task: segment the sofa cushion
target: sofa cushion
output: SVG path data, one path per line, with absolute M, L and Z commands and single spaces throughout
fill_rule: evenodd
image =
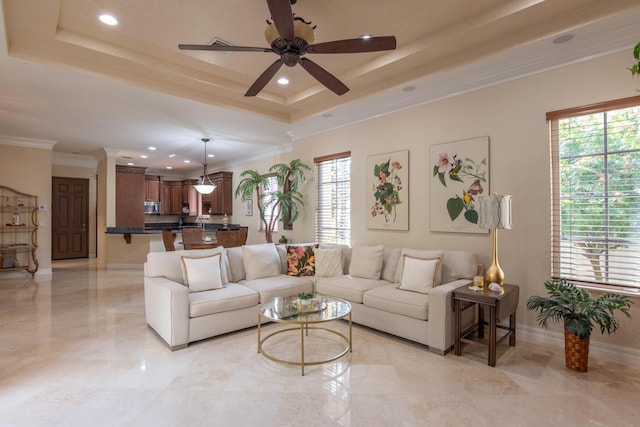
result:
M 364 305 L 373 308 L 383 311 L 406 316 L 422 320 L 428 320 L 428 315 L 429 295 L 415 292 L 409 292 L 396 288 L 396 284 L 389 284 L 372 289 L 364 294 Z
M 382 269 L 384 248 L 383 245 L 370 246 L 360 245 L 354 245 L 352 249 L 351 261 L 349 270 L 349 274 L 352 276 L 368 279 L 380 279 Z
M 454 251 L 446 250 L 444 254 L 442 266 L 442 283 L 447 283 L 459 279 L 472 279 L 478 269 L 478 263 L 477 256 L 473 253 L 466 251 Z
M 381 279 L 391 282 L 395 282 L 395 277 L 402 251 L 402 248 L 389 247 L 385 246 L 383 253 L 383 263 L 381 273 Z
M 226 252 L 228 260 L 230 271 L 230 281 L 237 283 L 242 280 L 246 279 L 246 273 L 244 267 L 242 246 L 236 247 L 226 248 Z
M 394 283 L 400 283 L 402 274 L 402 265 L 403 267 L 402 257 L 406 255 L 416 258 L 429 259 L 442 259 L 444 255 L 444 250 L 422 250 L 403 248 L 401 253 L 401 257 L 396 271 Z M 435 281 L 435 286 L 441 285 L 442 281 L 441 273 L 442 267 L 440 270 L 440 274 L 436 276 Z
M 287 275 L 292 276 L 313 276 L 315 273 L 315 259 L 314 246 L 312 245 L 306 246 L 288 245 L 286 246 L 287 256 Z
M 273 243 L 242 246 L 242 253 L 244 268 L 246 275 L 246 280 L 251 280 L 278 276 L 281 274 L 280 267 L 280 258 L 276 248 Z
M 328 278 L 318 278 L 316 282 L 316 291 L 321 294 L 333 296 L 347 300 L 356 303 L 363 303 L 363 293 L 376 287 L 385 285 L 391 282 L 381 280 L 360 278 L 347 275 Z
M 228 259 L 224 248 L 218 247 L 217 248 L 198 250 L 183 250 L 163 252 L 148 252 L 145 271 L 148 277 L 165 277 L 180 284 L 184 284 L 183 280 L 181 260 L 181 256 L 198 257 L 213 255 L 217 253 L 222 254 L 222 261 L 225 267 L 220 271 L 221 275 L 222 283 L 226 285 L 229 281 L 229 276 L 231 272 Z
M 334 244 L 320 243 L 319 246 L 320 249 L 331 249 L 340 248 L 341 251 L 343 270 L 342 274 L 348 274 L 351 257 L 352 248 L 350 246 L 343 244 Z
M 258 293 L 244 286 L 234 283 L 230 283 L 225 287 L 217 290 L 198 292 L 189 294 L 189 316 L 193 318 L 217 313 L 231 311 L 258 305 L 259 301 L 259 297 Z
M 277 276 L 251 280 L 246 280 L 239 282 L 243 285 L 259 293 L 261 304 L 275 297 L 282 297 L 296 295 L 299 293 L 313 293 L 313 281 L 308 277 L 304 277 L 290 276 L 282 274 Z
M 405 254 L 402 258 L 402 271 L 399 289 L 416 292 L 424 293 L 428 293 L 430 289 L 435 286 L 436 277 L 440 275 L 441 260 L 439 258 L 433 259 L 425 259 L 413 257 Z
M 340 276 L 344 274 L 343 272 L 342 249 L 340 248 L 323 249 L 319 248 L 314 248 L 316 269 L 315 273 L 316 277 L 331 277 Z
M 181 256 L 182 269 L 183 275 L 183 284 L 189 288 L 189 292 L 194 292 L 218 289 L 223 287 L 221 276 L 221 263 L 222 253 L 212 255 L 196 257 Z

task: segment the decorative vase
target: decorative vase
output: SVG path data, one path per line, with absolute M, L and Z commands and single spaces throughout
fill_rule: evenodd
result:
M 567 368 L 581 372 L 585 372 L 587 371 L 590 337 L 583 339 L 579 338 L 578 336 L 571 333 L 566 328 L 564 329 L 565 341 L 565 360 Z
M 228 229 L 228 226 L 230 222 L 230 220 L 226 212 L 222 220 L 223 227 L 224 229 Z

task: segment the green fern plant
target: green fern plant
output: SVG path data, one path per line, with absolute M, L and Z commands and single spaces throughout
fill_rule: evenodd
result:
M 640 41 L 634 48 L 633 54 L 635 59 L 637 62 L 630 68 L 629 69 L 631 72 L 633 76 L 640 75 Z
M 630 306 L 633 302 L 628 297 L 612 293 L 605 293 L 596 298 L 591 297 L 589 292 L 572 284 L 563 279 L 546 281 L 544 285 L 548 292 L 549 297 L 534 296 L 530 297 L 527 303 L 527 309 L 539 311 L 537 319 L 539 325 L 546 328 L 552 323 L 564 322 L 566 330 L 582 339 L 589 338 L 595 325 L 599 327 L 601 332 L 611 334 L 618 329 L 619 323 L 614 316 L 614 311 L 619 311 L 630 318 Z

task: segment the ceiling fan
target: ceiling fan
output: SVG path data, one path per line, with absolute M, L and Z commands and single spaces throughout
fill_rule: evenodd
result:
M 323 85 L 338 95 L 342 95 L 350 89 L 333 75 L 319 65 L 303 55 L 311 54 L 355 53 L 391 50 L 396 49 L 396 40 L 394 36 L 390 36 L 348 39 L 314 44 L 314 27 L 303 19 L 294 15 L 291 6 L 298 0 L 266 0 L 273 22 L 266 21 L 268 25 L 265 31 L 265 37 L 271 48 L 232 46 L 179 44 L 178 48 L 182 50 L 198 50 L 236 52 L 273 52 L 280 57 L 263 72 L 246 92 L 244 96 L 256 96 L 276 74 L 283 64 L 292 67 L 299 64 L 310 74 Z

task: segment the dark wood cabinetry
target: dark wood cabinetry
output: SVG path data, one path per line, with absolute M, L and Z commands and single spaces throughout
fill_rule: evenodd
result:
M 232 172 L 219 172 L 208 175 L 212 182 L 216 185 L 216 189 L 210 194 L 202 196 L 202 213 L 206 214 L 221 215 L 225 214 L 230 215 L 233 213 L 233 203 Z
M 161 176 L 147 175 L 145 177 L 145 201 L 151 201 L 158 202 L 160 201 L 161 185 Z
M 182 181 L 162 181 L 161 188 L 161 213 L 167 215 L 182 215 Z
M 116 227 L 139 227 L 144 228 L 144 212 L 145 190 L 145 172 L 146 168 L 138 167 L 116 165 Z
M 198 194 L 194 186 L 198 181 L 194 179 L 190 180 L 182 180 L 182 204 L 183 212 L 181 213 L 191 216 L 198 216 Z M 188 212 L 185 212 L 185 207 L 188 208 Z

